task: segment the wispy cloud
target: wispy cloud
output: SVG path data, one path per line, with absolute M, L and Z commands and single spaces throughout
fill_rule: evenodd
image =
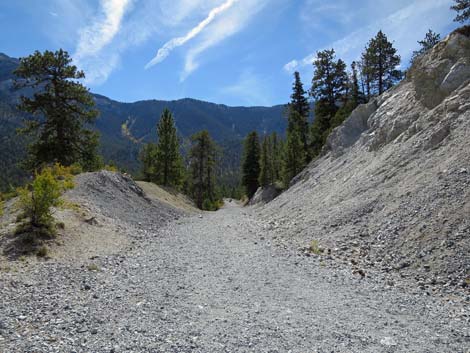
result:
M 101 0 L 101 13 L 93 19 L 93 23 L 79 31 L 79 38 L 74 58 L 77 64 L 88 69 L 89 75 L 86 82 L 98 82 L 106 80 L 110 73 L 118 63 L 118 58 L 116 53 L 109 54 L 104 54 L 104 58 L 102 52 L 105 47 L 111 43 L 114 38 L 119 32 L 123 18 L 132 0 Z
M 449 0 L 435 0 L 431 1 L 416 1 L 412 3 L 408 3 L 392 13 L 350 33 L 346 36 L 330 43 L 318 49 L 334 48 L 338 56 L 348 61 L 357 60 L 369 39 L 373 37 L 381 28 L 391 40 L 395 41 L 395 45 L 404 58 L 408 58 L 410 54 L 417 46 L 416 41 L 421 39 L 427 31 L 430 23 L 433 23 L 433 29 L 438 32 L 444 29 L 450 22 L 450 18 L 452 14 L 448 11 L 450 4 Z M 284 65 L 284 70 L 290 73 L 311 66 L 316 57 L 316 51 L 300 59 L 294 59 Z
M 246 68 L 239 76 L 237 81 L 232 85 L 220 88 L 220 93 L 225 96 L 235 97 L 243 102 L 243 104 L 250 105 L 260 105 L 267 106 L 272 102 L 270 95 L 269 97 L 270 88 L 266 78 L 260 78 L 252 68 Z
M 183 45 L 195 37 L 200 33 L 221 13 L 225 11 L 236 3 L 239 0 L 229 0 L 221 5 L 211 10 L 207 17 L 202 21 L 195 27 L 190 30 L 187 34 L 181 37 L 174 38 L 164 44 L 158 51 L 155 57 L 151 61 L 146 64 L 145 69 L 147 69 L 163 61 L 170 53 L 175 48 Z
M 197 59 L 202 53 L 243 29 L 255 15 L 267 5 L 270 0 L 243 0 L 245 1 L 238 2 L 237 5 L 227 12 L 224 17 L 213 23 L 206 31 L 202 39 L 189 50 L 186 54 L 184 68 L 180 76 L 180 80 L 183 81 L 200 66 Z

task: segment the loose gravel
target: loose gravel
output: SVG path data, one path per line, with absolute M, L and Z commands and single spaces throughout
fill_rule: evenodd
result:
M 468 308 L 457 302 L 440 299 L 420 293 L 410 293 L 381 281 L 380 277 L 370 278 L 353 274 L 349 268 L 324 262 L 323 257 L 307 256 L 283 246 L 256 216 L 252 210 L 227 202 L 227 206 L 218 212 L 181 218 L 161 227 L 150 218 L 128 227 L 131 246 L 116 255 L 90 258 L 89 265 L 53 261 L 41 262 L 14 272 L 0 272 L 0 352 L 372 352 L 442 352 L 467 353 L 470 349 L 470 318 Z

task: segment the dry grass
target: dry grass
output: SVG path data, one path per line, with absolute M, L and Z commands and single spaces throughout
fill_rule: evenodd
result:
M 158 186 L 154 184 L 149 182 L 137 181 L 136 183 L 141 187 L 147 196 L 151 199 L 163 202 L 173 207 L 189 212 L 199 212 L 199 211 L 188 197 L 176 191 Z

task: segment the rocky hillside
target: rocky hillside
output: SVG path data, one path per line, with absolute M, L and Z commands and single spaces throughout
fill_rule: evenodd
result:
M 195 213 L 194 208 L 190 202 L 177 194 L 171 200 L 162 189 L 158 195 L 155 190 L 161 190 L 156 186 L 145 186 L 149 193 L 145 191 L 128 176 L 108 171 L 80 174 L 74 178 L 75 187 L 63 194 L 64 205 L 54 211 L 54 217 L 62 226 L 57 229 L 58 235 L 45 243 L 49 250 L 48 256 L 59 261 L 76 261 L 80 263 L 96 256 L 101 256 L 123 252 L 134 242 L 149 232 L 158 229 L 190 212 Z M 24 254 L 30 255 L 30 248 L 23 243 L 23 239 L 15 235 L 14 229 L 17 225 L 16 218 L 19 213 L 17 198 L 7 201 L 4 214 L 0 216 L 0 267 L 7 266 Z M 34 257 L 30 257 L 30 261 L 34 261 Z
M 268 227 L 274 229 L 281 239 L 294 239 L 300 248 L 308 247 L 312 239 L 319 243 L 318 249 L 330 254 L 326 258 L 349 262 L 361 273 L 376 270 L 417 281 L 419 288 L 431 290 L 437 286 L 465 293 L 470 285 L 470 37 L 454 32 L 417 61 L 401 84 L 365 105 L 358 107 L 347 120 L 330 135 L 322 156 L 295 179 L 290 189 L 259 210 Z

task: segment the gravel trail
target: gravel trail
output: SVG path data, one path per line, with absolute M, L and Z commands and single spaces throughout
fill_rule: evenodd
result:
M 470 351 L 469 310 L 459 303 L 405 292 L 395 287 L 390 287 L 379 281 L 352 274 L 350 268 L 330 267 L 314 256 L 307 257 L 296 251 L 279 245 L 251 209 L 244 209 L 231 202 L 218 212 L 181 218 L 160 229 L 143 222 L 133 232 L 132 246 L 123 253 L 89 260 L 98 266 L 99 271 L 90 271 L 85 265 L 48 261 L 16 273 L 0 273 L 0 352 L 372 352 L 441 352 L 466 353 Z

